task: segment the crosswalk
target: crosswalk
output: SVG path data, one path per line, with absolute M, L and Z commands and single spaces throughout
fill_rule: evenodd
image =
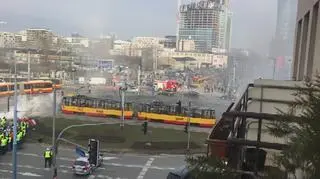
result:
M 166 167 L 162 167 L 151 165 L 152 161 L 150 164 L 143 165 L 135 164 L 125 164 L 121 162 L 120 158 L 112 155 L 104 158 L 104 162 L 102 167 L 97 168 L 95 172 L 87 178 L 96 179 L 126 179 L 124 178 L 116 177 L 112 176 L 108 176 L 111 167 L 123 168 L 125 170 L 130 168 L 134 170 L 141 171 L 139 175 L 140 178 L 143 178 L 149 168 L 150 169 L 161 171 L 166 171 L 175 170 L 175 168 Z M 23 166 L 21 163 L 17 165 L 18 169 L 18 175 L 22 176 L 22 178 L 44 178 L 51 175 L 52 173 L 51 169 L 41 167 L 40 163 L 34 164 L 25 163 Z M 73 174 L 71 163 L 74 161 L 74 158 L 62 157 L 57 157 L 58 162 L 57 165 L 58 169 L 58 173 L 67 176 L 72 176 Z M 12 174 L 11 167 L 12 169 L 12 163 L 0 161 L 0 176 L 4 175 L 8 175 Z M 34 153 L 18 152 L 17 154 L 22 157 L 22 156 L 34 158 L 39 158 L 40 161 L 43 157 L 43 156 Z M 159 157 L 169 157 L 165 155 L 161 155 L 159 156 L 154 156 L 153 161 Z
M 49 168 L 43 168 L 35 167 L 31 165 L 18 165 L 16 166 L 20 169 L 28 169 L 33 171 L 31 172 L 17 172 L 17 174 L 22 176 L 36 178 L 42 178 L 45 177 L 36 171 L 48 172 L 50 175 L 51 171 Z M 100 174 L 96 174 L 98 175 L 92 175 L 88 177 L 92 179 L 98 178 L 101 179 L 126 179 L 128 178 L 113 177 Z M 67 166 L 60 165 L 59 168 L 59 173 L 74 175 L 71 169 L 71 167 Z M 12 165 L 13 164 L 9 163 L 0 162 L 0 168 L 3 168 L 3 166 L 8 166 L 12 167 Z M 11 174 L 12 172 L 11 170 L 5 169 L 0 169 L 0 173 L 5 173 Z M 100 167 L 99 169 L 101 170 Z M 1 177 L 1 174 L 0 175 Z

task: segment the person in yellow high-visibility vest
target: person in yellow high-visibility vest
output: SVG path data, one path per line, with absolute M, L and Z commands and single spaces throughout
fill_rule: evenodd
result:
M 49 166 L 49 168 L 51 168 L 52 158 L 53 154 L 51 150 L 50 150 L 48 147 L 44 153 L 45 163 L 45 168 L 47 168 L 47 163 Z
M 7 141 L 6 137 L 3 137 L 0 142 L 1 154 L 4 155 L 5 154 L 7 150 L 6 151 Z

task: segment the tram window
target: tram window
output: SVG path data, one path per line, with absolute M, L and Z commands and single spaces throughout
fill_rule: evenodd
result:
M 92 107 L 92 100 L 88 99 L 86 99 L 86 107 Z
M 210 114 L 208 110 L 202 110 L 202 118 L 208 119 L 210 116 Z
M 9 91 L 14 91 L 14 85 L 9 85 Z
M 152 106 L 150 110 L 151 110 L 152 113 L 159 113 L 159 107 L 157 106 Z
M 0 89 L 1 93 L 2 92 L 8 91 L 8 90 L 7 86 L 1 86 Z
M 107 100 L 105 104 L 107 109 L 111 109 L 112 106 L 111 101 Z
M 192 113 L 192 116 L 196 118 L 202 117 L 201 116 L 201 111 L 200 111 L 196 109 L 194 109 Z
M 141 112 L 145 112 L 145 105 L 142 104 L 138 104 L 138 111 Z
M 71 99 L 69 98 L 65 98 L 65 105 L 70 106 L 71 106 Z
M 52 83 L 45 83 L 44 86 L 46 88 L 52 88 L 53 84 L 52 86 Z
M 120 102 L 116 102 L 115 105 L 115 109 L 121 109 L 121 103 Z
M 64 97 L 63 100 L 63 105 L 69 106 L 68 105 L 68 98 Z
M 132 110 L 132 103 L 126 103 L 127 107 L 126 105 L 126 109 L 129 111 Z
M 182 109 L 182 115 L 184 116 L 188 116 L 188 108 L 184 107 Z
M 31 84 L 24 84 L 24 89 L 31 89 Z
M 107 101 L 105 100 L 100 101 L 102 102 L 102 108 L 105 109 L 107 108 Z
M 77 98 L 72 98 L 72 106 L 77 106 Z
M 98 102 L 98 106 L 96 107 L 100 108 L 103 108 L 104 106 L 104 101 L 102 100 L 98 100 L 100 101 L 96 101 Z
M 215 118 L 215 110 L 210 110 L 210 118 Z
M 85 105 L 85 99 L 81 98 L 78 98 L 78 106 L 80 107 L 84 107 Z

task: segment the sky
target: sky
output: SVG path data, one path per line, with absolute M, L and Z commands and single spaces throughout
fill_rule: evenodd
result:
M 72 0 L 10 0 L 12 1 L 1 0 L 0 13 L 0 19 L 9 23 L 5 25 L 0 26 L 0 31 L 16 31 L 27 28 L 34 27 L 49 28 L 61 35 L 68 36 L 73 32 L 77 32 L 90 37 L 96 37 L 102 34 L 115 33 L 119 39 L 129 39 L 135 36 L 153 36 L 176 35 L 176 24 L 177 0 Z M 231 7 L 233 14 L 232 41 L 232 47 L 237 48 L 249 48 L 261 53 L 267 53 L 271 39 L 274 33 L 276 20 L 276 0 L 231 0 Z

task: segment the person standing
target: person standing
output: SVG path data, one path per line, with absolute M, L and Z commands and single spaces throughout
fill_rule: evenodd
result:
M 50 148 L 49 149 L 48 147 L 44 153 L 45 163 L 45 167 L 46 169 L 48 164 L 49 168 L 51 168 L 52 160 L 52 156 L 53 156 L 52 152 Z

